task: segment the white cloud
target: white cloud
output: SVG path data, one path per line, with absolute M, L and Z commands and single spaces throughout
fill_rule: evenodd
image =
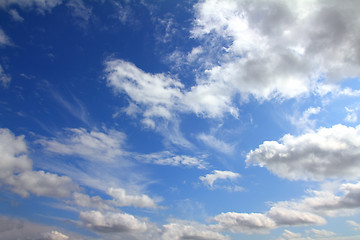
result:
M 297 239 L 301 237 L 302 235 L 299 233 L 295 233 L 285 229 L 283 235 L 282 233 L 282 237 L 283 237 L 290 240 Z
M 129 214 L 125 213 L 107 212 L 103 213 L 98 211 L 90 211 L 86 212 L 80 212 L 80 219 L 84 222 L 86 227 L 95 231 L 108 233 L 121 232 L 143 232 L 147 230 L 147 225 L 145 221 L 140 220 Z
M 144 108 L 143 116 L 145 120 L 159 117 L 167 119 L 170 119 L 172 115 L 171 112 L 176 106 L 182 96 L 181 90 L 183 87 L 182 83 L 163 74 L 150 74 L 144 72 L 131 63 L 121 60 L 111 60 L 106 62 L 106 77 L 109 86 L 114 88 L 115 91 L 119 93 L 124 93 L 128 95 L 130 102 L 138 105 Z
M 25 197 L 29 195 L 29 191 L 30 192 L 38 196 L 64 197 L 69 197 L 72 192 L 78 190 L 78 188 L 72 181 L 72 179 L 66 176 L 60 176 L 56 174 L 51 173 L 47 173 L 43 171 L 25 171 L 15 176 L 7 182 L 14 187 L 13 191 Z
M 347 220 L 346 222 L 351 226 L 353 227 L 353 229 L 358 231 L 359 229 L 360 231 L 360 224 L 356 222 L 351 220 Z
M 356 122 L 358 121 L 357 112 L 359 109 L 358 105 L 357 107 L 353 108 L 349 107 L 345 107 L 346 113 L 347 111 L 347 116 L 345 117 L 345 121 L 350 122 Z
M 215 149 L 216 150 L 225 154 L 232 154 L 234 151 L 234 145 L 229 144 L 216 138 L 212 135 L 208 135 L 203 133 L 200 134 L 196 137 L 207 145 Z
M 305 134 L 299 136 L 285 135 L 278 141 L 266 141 L 256 149 L 249 152 L 246 157 L 246 161 L 247 165 L 257 165 L 266 168 L 273 173 L 281 177 L 294 180 L 303 179 L 307 179 L 322 180 L 328 178 L 337 178 L 352 179 L 357 178 L 360 170 L 360 165 L 357 160 L 360 156 L 359 148 L 360 146 L 360 126 L 355 128 L 345 126 L 340 124 L 329 128 L 321 128 L 316 131 Z
M 115 205 L 120 206 L 131 206 L 143 208 L 157 208 L 155 201 L 148 196 L 144 194 L 138 195 L 130 195 L 124 190 L 126 189 L 118 188 L 109 188 L 107 192 L 108 195 L 113 197 L 114 199 Z
M 60 232 L 53 230 L 55 231 L 48 232 L 43 234 L 44 240 L 66 240 L 70 238 L 64 234 L 63 234 Z
M 212 231 L 208 226 L 200 224 L 195 222 L 185 221 L 177 221 L 164 225 L 163 226 L 162 239 L 167 240 L 169 239 L 176 240 L 194 239 L 199 240 L 226 240 L 231 239 L 227 236 L 225 236 L 215 231 Z
M 349 2 L 345 4 L 335 1 L 303 1 L 295 3 L 283 1 L 230 1 L 209 0 L 202 1 L 195 5 L 195 20 L 191 35 L 202 42 L 203 52 L 209 52 L 209 57 L 203 61 L 213 62 L 206 71 L 199 75 L 197 83 L 188 94 L 193 104 L 193 112 L 207 112 L 209 116 L 219 116 L 225 112 L 235 113 L 235 109 L 230 100 L 239 93 L 244 100 L 250 95 L 259 100 L 267 100 L 273 98 L 286 99 L 309 94 L 322 86 L 329 85 L 343 79 L 360 76 L 359 59 L 359 43 L 360 38 L 358 34 L 360 14 L 355 10 L 359 7 L 357 2 Z
M 273 207 L 265 214 L 269 217 L 276 222 L 277 226 L 293 226 L 310 225 L 314 225 L 314 224 L 318 225 L 325 224 L 326 220 L 323 218 L 317 215 L 310 212 L 307 212 L 290 209 L 278 207 Z
M 295 116 L 291 116 L 290 119 L 291 123 L 297 127 L 298 129 L 309 132 L 310 131 L 314 129 L 316 122 L 317 121 L 309 118 L 313 115 L 314 115 L 318 114 L 321 110 L 321 108 L 319 107 L 310 107 L 303 112 L 301 116 L 299 116 L 296 114 Z
M 76 155 L 88 160 L 108 162 L 111 162 L 121 158 L 124 153 L 122 149 L 126 137 L 124 133 L 114 130 L 105 130 L 103 131 L 93 130 L 89 132 L 82 128 L 73 128 L 71 129 L 66 129 L 69 135 L 65 136 L 59 137 L 59 139 L 45 139 L 38 141 L 43 145 L 47 151 L 56 153 L 64 155 Z
M 97 196 L 90 197 L 89 195 L 77 192 L 74 192 L 73 195 L 73 203 L 78 206 L 80 207 L 93 209 L 102 210 L 109 210 L 113 209 L 111 205 L 111 200 L 109 200 L 107 201 L 102 199 L 101 197 Z
M 213 228 L 222 231 L 230 231 L 236 233 L 245 233 L 249 234 L 256 233 L 267 233 L 267 231 L 276 227 L 276 223 L 270 218 L 263 214 L 257 213 L 246 213 L 226 212 L 228 213 L 223 213 L 214 217 L 214 219 L 218 224 L 213 226 Z
M 33 193 L 39 196 L 64 197 L 70 196 L 71 192 L 77 190 L 78 186 L 72 182 L 72 180 L 68 177 L 42 171 L 32 171 L 32 161 L 26 156 L 27 150 L 26 142 L 24 140 L 24 136 L 15 136 L 9 129 L 0 129 L 0 181 L 12 187 L 11 190 L 25 197 L 29 195 L 29 192 Z
M 1 65 L 0 66 L 0 81 L 3 86 L 4 87 L 6 88 L 9 84 L 11 82 L 11 78 L 10 75 L 6 74 L 3 69 Z M 1 31 L 0 33 L 0 39 L 1 37 Z
M 206 184 L 211 188 L 215 187 L 214 186 L 214 183 L 219 180 L 228 180 L 232 181 L 236 179 L 241 177 L 242 176 L 238 173 L 233 172 L 229 171 L 225 171 L 215 170 L 213 172 L 204 176 L 200 176 L 199 178 L 202 182 Z
M 4 31 L 0 28 L 0 47 L 8 46 L 12 46 L 13 44 L 9 37 L 6 35 Z M 1 71 L 2 73 L 2 68 Z
M 312 228 L 310 231 L 315 237 L 330 237 L 336 235 L 334 232 L 328 231 L 323 229 L 321 230 Z
M 12 17 L 14 21 L 23 22 L 24 20 L 24 18 L 20 16 L 20 15 L 16 9 L 12 9 L 8 11 L 10 12 L 9 13 Z
M 47 11 L 48 12 L 50 12 L 53 8 L 62 3 L 62 0 L 14 0 L 6 0 L 4 1 L 0 1 L 0 7 L 6 9 L 14 5 L 16 5 L 23 9 L 35 9 L 41 13 L 43 14 Z
M 151 163 L 160 165 L 179 166 L 191 167 L 195 167 L 199 169 L 206 169 L 208 165 L 208 163 L 203 160 L 196 157 L 192 157 L 184 155 L 176 155 L 166 151 L 162 152 L 149 154 L 140 154 L 135 156 L 139 161 Z
M 82 0 L 74 0 L 67 2 L 66 6 L 71 10 L 71 13 L 75 19 L 79 22 L 80 26 L 85 27 L 88 23 L 92 14 L 92 9 L 86 6 Z

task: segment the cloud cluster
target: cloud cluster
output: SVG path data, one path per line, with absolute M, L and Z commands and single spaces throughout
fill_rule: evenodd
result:
M 68 177 L 42 171 L 32 171 L 32 161 L 27 156 L 27 147 L 23 136 L 15 136 L 9 129 L 0 129 L 0 182 L 11 187 L 11 190 L 19 194 L 24 197 L 28 196 L 30 192 L 39 196 L 64 197 L 69 197 L 73 191 L 77 190 L 78 186 Z
M 216 93 L 209 95 L 214 97 L 226 91 L 232 95 L 239 93 L 244 98 L 250 95 L 260 100 L 274 98 L 290 98 L 310 93 L 321 85 L 320 78 L 324 75 L 328 84 L 350 77 L 355 77 L 359 75 L 359 37 L 356 33 L 359 29 L 358 22 L 360 18 L 359 14 L 356 10 L 359 2 L 349 1 L 345 4 L 335 1 L 314 1 L 298 2 L 294 4 L 284 1 L 221 1 L 207 0 L 196 4 L 195 9 L 196 13 L 195 26 L 192 31 L 192 36 L 206 42 L 214 41 L 208 46 L 214 49 L 214 45 L 226 49 L 217 56 L 217 63 L 206 71 L 203 78 L 198 79 L 199 84 L 192 89 L 192 93 L 205 88 Z M 219 97 L 219 102 L 228 105 L 228 99 Z
M 147 230 L 147 225 L 145 221 L 140 220 L 129 214 L 124 213 L 108 212 L 102 213 L 104 212 L 94 211 L 81 212 L 79 218 L 85 223 L 87 227 L 96 231 L 109 233 L 114 232 L 143 232 Z
M 208 226 L 200 224 L 195 222 L 181 221 L 177 220 L 163 226 L 162 239 L 167 240 L 167 239 L 182 240 L 186 239 L 207 240 L 229 240 L 230 238 L 210 229 Z
M 326 220 L 320 216 L 310 212 L 300 211 L 288 208 L 272 207 L 268 212 L 264 213 L 243 213 L 229 212 L 218 215 L 213 218 L 217 223 L 216 225 L 212 225 L 213 228 L 219 231 L 230 231 L 236 233 L 244 233 L 248 234 L 259 233 L 266 233 L 270 230 L 276 228 L 287 226 L 297 226 L 316 225 L 325 224 Z
M 360 156 L 360 126 L 354 127 L 348 127 L 340 124 L 327 128 L 321 128 L 314 132 L 307 133 L 299 136 L 285 135 L 278 141 L 266 141 L 256 149 L 249 152 L 246 157 L 246 161 L 247 165 L 255 165 L 265 167 L 270 171 L 280 177 L 293 180 L 306 179 L 322 180 L 328 178 L 353 179 L 358 178 L 360 169 L 360 163 L 358 160 Z

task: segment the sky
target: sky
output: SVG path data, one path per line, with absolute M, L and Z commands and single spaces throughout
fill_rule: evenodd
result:
M 244 240 L 343 240 L 360 239 L 360 11 L 360 0 L 199 0 L 0 0 L 0 235 L 3 240 L 97 240 Z

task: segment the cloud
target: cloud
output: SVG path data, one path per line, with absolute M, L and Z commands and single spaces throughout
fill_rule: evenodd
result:
M 0 66 L 0 82 L 2 85 L 2 86 L 6 88 L 10 84 L 11 80 L 11 79 L 10 75 L 6 74 L 3 69 L 1 65 Z M 0 40 L 1 38 L 1 31 L 0 33 Z
M 86 6 L 82 0 L 75 0 L 67 2 L 66 6 L 70 9 L 72 15 L 78 22 L 80 26 L 85 27 L 88 23 L 92 14 L 92 9 Z
M 84 222 L 86 227 L 95 231 L 100 232 L 110 233 L 121 232 L 143 232 L 147 230 L 147 226 L 146 222 L 140 220 L 129 214 L 125 213 L 107 212 L 103 213 L 98 211 L 89 211 L 87 212 L 80 212 L 80 219 Z
M 310 231 L 315 237 L 330 237 L 336 235 L 334 232 L 329 231 L 322 229 L 324 230 L 320 230 L 312 228 Z
M 24 18 L 20 16 L 20 15 L 16 9 L 11 9 L 10 11 L 9 9 L 9 14 L 10 14 L 14 21 L 23 22 L 24 20 Z
M 105 71 L 108 85 L 113 88 L 117 93 L 124 93 L 128 95 L 130 102 L 134 103 L 143 108 L 143 118 L 148 122 L 150 127 L 152 126 L 151 121 L 152 118 L 161 117 L 169 120 L 172 116 L 171 112 L 177 104 L 182 96 L 181 90 L 183 87 L 182 83 L 163 74 L 150 74 L 144 72 L 133 64 L 122 60 L 110 60 L 105 63 L 106 67 Z
M 222 231 L 230 231 L 234 233 L 245 233 L 250 234 L 255 233 L 264 233 L 269 232 L 267 231 L 276 227 L 276 223 L 270 218 L 263 214 L 257 213 L 246 213 L 226 212 L 228 213 L 223 213 L 214 217 L 214 219 L 218 224 L 213 226 L 213 228 Z
M 284 208 L 278 207 L 273 207 L 265 214 L 269 217 L 276 222 L 277 226 L 293 226 L 312 225 L 316 224 L 317 225 L 325 224 L 326 220 L 323 218 L 315 214 L 308 212 L 299 211 L 291 209 Z
M 77 234 L 71 233 L 63 230 L 56 227 L 39 224 L 25 220 L 21 219 L 13 218 L 2 216 L 0 216 L 0 231 L 1 239 L 4 240 L 32 239 L 41 240 L 65 240 L 69 239 L 73 240 L 94 239 L 88 236 L 85 238 L 83 238 Z
M 346 223 L 348 223 L 351 227 L 352 225 L 353 229 L 357 231 L 360 230 L 360 224 L 356 222 L 351 220 L 347 220 Z
M 108 195 L 113 197 L 114 199 L 115 205 L 123 207 L 124 206 L 131 206 L 143 208 L 157 208 L 155 201 L 148 196 L 144 194 L 138 195 L 131 195 L 127 194 L 125 190 L 121 188 L 109 188 L 107 192 Z
M 38 142 L 43 145 L 47 151 L 64 155 L 76 155 L 82 158 L 87 160 L 107 162 L 112 162 L 122 157 L 124 151 L 122 150 L 124 143 L 126 137 L 124 133 L 114 130 L 108 130 L 100 131 L 96 130 L 88 131 L 83 128 L 73 128 L 69 129 L 65 129 L 68 134 L 64 136 L 59 137 L 59 139 L 43 139 Z
M 12 41 L 10 39 L 5 33 L 2 29 L 1 27 L 0 30 L 0 47 L 11 46 L 13 45 Z M 2 68 L 1 71 L 2 73 Z
M 249 152 L 246 157 L 246 161 L 247 165 L 255 165 L 265 167 L 270 171 L 280 177 L 294 180 L 305 179 L 322 180 L 328 178 L 335 178 L 352 179 L 357 178 L 360 167 L 356 160 L 360 157 L 359 152 L 360 126 L 355 128 L 345 126 L 340 124 L 329 128 L 321 128 L 316 131 L 298 136 L 293 136 L 289 134 L 284 136 L 278 141 L 266 141 L 256 149 Z
M 200 176 L 199 178 L 202 182 L 206 184 L 211 188 L 215 187 L 214 186 L 214 183 L 219 180 L 227 180 L 227 179 L 231 181 L 241 177 L 241 175 L 240 174 L 229 171 L 225 171 L 215 170 L 211 172 L 213 173 L 207 174 L 204 176 Z
M 69 237 L 57 231 L 50 231 L 52 232 L 48 232 L 43 234 L 44 240 L 65 240 L 69 239 Z
M 77 190 L 78 186 L 72 182 L 72 180 L 68 177 L 42 171 L 32 171 L 32 161 L 27 156 L 27 146 L 23 136 L 16 136 L 8 129 L 0 129 L 0 181 L 12 187 L 10 189 L 24 197 L 28 196 L 30 192 L 38 196 L 62 197 L 66 197 L 70 196 L 71 192 Z
M 196 137 L 207 145 L 215 149 L 216 150 L 225 154 L 232 154 L 234 151 L 234 145 L 231 145 L 214 137 L 213 135 L 209 135 L 202 133 L 200 134 Z
M 62 4 L 62 0 L 53 0 L 49 1 L 39 0 L 7 0 L 3 1 L 0 1 L 0 7 L 4 9 L 6 9 L 15 5 L 16 5 L 23 9 L 35 9 L 41 13 L 43 14 L 46 12 L 51 12 L 52 9 L 58 5 Z
M 72 181 L 72 179 L 66 176 L 60 176 L 56 174 L 51 173 L 47 173 L 43 171 L 27 171 L 19 174 L 10 179 L 7 183 L 14 187 L 13 191 L 19 194 L 24 197 L 28 196 L 30 192 L 38 196 L 63 197 L 68 197 L 72 194 L 70 193 L 79 189 Z
M 135 158 L 140 161 L 143 162 L 154 163 L 152 164 L 162 165 L 177 166 L 194 167 L 200 169 L 206 169 L 208 165 L 208 163 L 203 160 L 196 157 L 193 157 L 185 155 L 176 155 L 171 153 L 167 151 L 163 151 L 163 152 L 154 153 L 150 154 L 141 154 L 135 155 Z
M 163 226 L 162 239 L 166 240 L 170 239 L 177 240 L 183 240 L 187 239 L 200 240 L 229 240 L 230 238 L 210 229 L 208 226 L 200 224 L 195 222 L 185 221 L 177 221 L 164 225 Z
M 318 114 L 321 110 L 321 108 L 319 107 L 310 107 L 303 112 L 301 116 L 296 115 L 289 118 L 291 123 L 299 129 L 304 131 L 308 132 L 314 129 L 316 122 L 316 120 L 313 120 L 309 118 L 313 115 L 314 115 Z
M 325 224 L 326 220 L 320 216 L 310 212 L 300 211 L 289 208 L 273 207 L 266 213 L 241 213 L 231 212 L 223 213 L 218 215 L 213 218 L 218 224 L 212 225 L 212 228 L 221 231 L 230 231 L 234 233 L 259 234 L 264 234 L 273 229 L 286 226 L 293 226 L 318 225 Z

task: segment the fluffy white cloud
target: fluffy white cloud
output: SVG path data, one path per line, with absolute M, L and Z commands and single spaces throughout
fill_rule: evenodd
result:
M 322 180 L 328 178 L 335 178 L 352 179 L 357 178 L 360 170 L 360 162 L 356 160 L 360 157 L 360 126 L 355 128 L 342 125 L 336 125 L 330 128 L 321 128 L 316 131 L 298 136 L 286 135 L 282 137 L 279 141 L 266 141 L 256 149 L 249 152 L 246 157 L 246 161 L 247 165 L 256 165 L 265 167 L 273 173 L 281 177 L 294 180 L 301 179 L 307 179 Z
M 149 154 L 137 155 L 134 157 L 140 161 L 161 165 L 180 166 L 192 167 L 195 167 L 199 169 L 206 169 L 208 165 L 208 163 L 203 160 L 196 157 L 192 157 L 184 155 L 175 155 L 167 151 L 162 152 Z
M 236 233 L 244 233 L 251 234 L 255 232 L 258 233 L 264 233 L 269 232 L 267 231 L 276 227 L 276 223 L 270 218 L 263 214 L 257 213 L 246 213 L 226 212 L 228 213 L 223 213 L 214 217 L 214 219 L 218 224 L 213 226 L 213 228 L 222 231 L 230 231 Z
M 213 229 L 220 231 L 230 231 L 236 233 L 244 233 L 248 234 L 259 233 L 267 233 L 269 230 L 285 226 L 292 226 L 317 225 L 325 224 L 326 220 L 320 216 L 313 213 L 309 212 L 300 211 L 288 208 L 272 207 L 268 212 L 264 213 L 243 213 L 229 212 L 218 215 L 213 218 L 217 223 L 216 225 L 212 225 Z
M 85 223 L 86 227 L 99 232 L 104 232 L 108 233 L 115 232 L 143 232 L 147 230 L 147 226 L 146 222 L 140 220 L 129 214 L 123 213 L 107 212 L 103 213 L 98 211 L 89 211 L 87 212 L 80 212 L 80 219 Z
M 126 189 L 118 188 L 109 188 L 107 192 L 108 195 L 113 197 L 114 199 L 115 205 L 120 206 L 131 206 L 143 208 L 157 208 L 155 201 L 148 196 L 144 194 L 138 195 L 130 195 L 124 190 Z
M 230 239 L 230 238 L 219 233 L 215 231 L 210 230 L 209 227 L 195 222 L 177 221 L 175 221 L 175 222 L 164 225 L 163 224 L 163 228 L 162 239 L 166 240 L 170 239 L 177 240 L 193 239 L 200 240 L 226 240 Z
M 39 142 L 44 146 L 47 151 L 56 153 L 64 155 L 76 155 L 81 157 L 85 159 L 97 161 L 113 161 L 121 157 L 124 153 L 122 149 L 126 136 L 121 132 L 114 130 L 106 130 L 103 132 L 95 130 L 89 132 L 82 128 L 73 128 L 71 129 L 66 129 L 69 135 L 60 137 L 57 139 L 44 139 Z
M 199 179 L 204 183 L 213 188 L 214 184 L 214 182 L 219 180 L 224 180 L 228 179 L 231 181 L 241 177 L 242 176 L 238 173 L 235 173 L 230 171 L 226 171 L 214 170 L 213 172 L 204 176 L 200 176 Z
M 32 171 L 32 161 L 27 156 L 27 146 L 23 136 L 15 136 L 9 129 L 0 129 L 0 181 L 5 184 L 10 185 L 12 190 L 13 191 L 25 197 L 29 195 L 29 192 L 33 193 L 39 196 L 64 197 L 68 197 L 74 191 L 78 189 L 78 186 L 72 182 L 72 180 L 68 177 L 42 171 Z
M 170 77 L 163 74 L 150 74 L 144 72 L 131 63 L 121 60 L 111 60 L 106 62 L 106 74 L 108 85 L 114 88 L 116 92 L 128 94 L 131 102 L 138 105 L 143 108 L 143 113 L 144 123 L 148 123 L 149 127 L 153 125 L 153 121 L 152 118 L 157 117 L 168 119 L 172 117 L 171 111 L 178 105 L 180 97 L 182 99 L 182 90 L 183 86 L 181 82 L 175 80 Z
M 318 225 L 325 224 L 326 220 L 318 215 L 308 212 L 301 211 L 290 209 L 278 207 L 272 207 L 266 214 L 267 216 L 276 222 L 277 226 L 288 226 L 307 225 L 311 225 L 315 224 Z
M 230 95 L 240 93 L 245 99 L 249 94 L 260 100 L 276 97 L 290 98 L 309 93 L 319 85 L 319 77 L 324 74 L 328 82 L 333 82 L 345 78 L 359 76 L 359 43 L 360 38 L 356 33 L 359 29 L 360 14 L 355 10 L 359 6 L 357 1 L 344 4 L 337 1 L 305 1 L 294 3 L 283 1 L 232 1 L 209 0 L 198 3 L 195 7 L 196 15 L 195 26 L 192 32 L 193 36 L 209 44 L 209 48 L 216 46 L 220 49 L 226 48 L 216 56 L 214 66 L 205 71 L 205 76 L 198 80 L 199 85 L 192 90 L 205 88 L 216 93 L 209 96 L 225 95 L 224 90 Z M 222 103 L 229 106 L 229 99 L 220 99 Z M 223 111 L 229 111 L 228 107 Z
M 69 197 L 74 190 L 75 192 L 78 188 L 72 181 L 72 179 L 66 176 L 60 176 L 56 174 L 51 173 L 47 173 L 43 171 L 27 171 L 19 174 L 15 176 L 10 180 L 6 182 L 14 187 L 13 191 L 25 197 L 29 195 L 29 191 L 30 192 L 38 196 L 64 197 Z

